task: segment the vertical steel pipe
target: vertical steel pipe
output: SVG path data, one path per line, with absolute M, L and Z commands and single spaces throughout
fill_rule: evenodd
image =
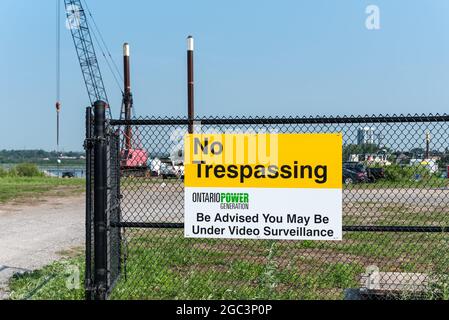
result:
M 123 47 L 124 65 L 124 97 L 123 102 L 124 100 L 125 116 L 125 120 L 131 120 L 132 98 L 131 88 L 130 63 L 130 48 L 128 43 L 125 43 Z M 125 126 L 125 149 L 128 150 L 132 149 L 132 130 L 130 125 Z
M 194 101 L 194 40 L 192 36 L 187 37 L 187 68 L 188 80 L 187 78 L 188 84 L 188 117 L 189 123 L 188 132 L 193 135 L 194 131 L 194 120 L 195 116 Z
M 95 140 L 94 149 L 94 244 L 94 265 L 95 271 L 94 275 L 95 297 L 96 300 L 105 300 L 107 288 L 107 236 L 106 213 L 107 187 L 107 175 L 106 134 L 105 130 L 106 124 L 106 103 L 103 101 L 97 101 L 94 105 L 94 136 Z

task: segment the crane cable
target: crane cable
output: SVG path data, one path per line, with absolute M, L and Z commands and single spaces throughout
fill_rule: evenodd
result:
M 113 77 L 122 94 L 123 94 L 123 90 L 121 85 L 119 79 L 123 82 L 123 77 L 120 71 L 116 62 L 113 58 L 111 53 L 97 24 L 89 7 L 87 1 L 83 1 L 84 5 L 92 23 L 94 27 L 92 30 L 93 37 L 102 54 Z
M 59 154 L 60 144 L 60 123 L 61 101 L 61 43 L 60 17 L 61 7 L 60 0 L 56 0 L 56 102 L 57 124 L 57 130 L 56 134 L 57 136 L 57 151 Z
M 56 0 L 56 74 L 56 96 L 57 126 L 57 150 L 59 153 L 60 139 L 60 123 L 61 101 L 60 102 L 61 94 L 61 29 L 60 25 L 61 5 L 61 0 Z M 111 53 L 97 24 L 96 23 L 92 13 L 89 8 L 86 1 L 83 1 L 94 27 L 92 34 L 96 43 L 99 48 L 116 83 L 123 96 L 123 90 L 119 80 L 119 77 L 123 82 L 123 77 L 119 70 L 117 64 L 113 58 Z

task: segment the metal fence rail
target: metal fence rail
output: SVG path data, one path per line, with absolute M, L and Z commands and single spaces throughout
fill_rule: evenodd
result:
M 449 237 L 449 197 L 448 181 L 436 167 L 443 169 L 449 165 L 449 115 L 419 115 L 413 116 L 391 116 L 316 118 L 200 119 L 194 122 L 195 133 L 329 133 L 342 132 L 344 139 L 344 160 L 357 160 L 369 167 L 383 168 L 384 177 L 368 172 L 366 181 L 344 177 L 343 204 L 344 238 L 342 242 L 223 240 L 185 239 L 183 235 L 184 185 L 178 168 L 159 164 L 167 159 L 182 159 L 182 143 L 190 122 L 185 119 L 137 119 L 129 121 L 113 120 L 104 123 L 109 135 L 115 134 L 122 141 L 125 126 L 132 126 L 134 148 L 146 151 L 149 156 L 148 167 L 140 170 L 125 169 L 117 165 L 108 171 L 118 186 L 111 185 L 109 201 L 118 201 L 119 209 L 108 223 L 107 230 L 118 235 L 106 258 L 113 259 L 123 268 L 108 271 L 114 275 L 122 274 L 116 285 L 109 283 L 110 299 L 342 299 L 358 288 L 358 296 L 390 298 L 440 298 L 447 293 L 449 261 L 448 245 Z M 377 155 L 370 160 L 360 159 L 367 154 Z M 106 159 L 107 163 L 117 163 L 117 159 Z

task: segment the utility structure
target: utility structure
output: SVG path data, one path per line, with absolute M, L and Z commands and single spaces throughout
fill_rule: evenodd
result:
M 56 44 L 57 42 L 56 49 L 56 106 L 56 120 L 57 124 L 56 129 L 56 133 L 57 151 L 59 154 L 60 138 L 60 124 L 61 102 L 60 86 L 61 80 L 61 60 L 60 43 L 61 37 L 60 18 L 61 4 L 60 0 L 57 0 L 56 9 L 57 10 L 56 15 Z
M 121 167 L 123 171 L 130 172 L 133 174 L 137 174 L 139 172 L 145 172 L 148 167 L 148 153 L 142 147 L 138 146 L 133 136 L 132 126 L 126 122 L 124 130 L 124 134 L 123 148 L 121 152 Z M 132 117 L 133 105 L 133 97 L 131 89 L 131 79 L 130 56 L 130 46 L 126 42 L 123 46 L 124 85 L 121 114 L 120 118 L 121 120 L 130 121 Z
M 121 117 L 119 118 L 126 120 L 131 120 L 133 101 L 131 89 L 130 66 L 130 48 L 128 43 L 125 43 L 123 47 L 124 83 L 124 88 L 122 108 Z M 125 130 L 125 150 L 132 150 L 132 129 L 130 125 L 126 125 Z
M 189 120 L 188 132 L 193 135 L 194 131 L 194 116 L 195 112 L 194 105 L 194 39 L 191 35 L 187 39 L 187 74 L 188 80 L 187 78 L 188 86 L 188 122 Z

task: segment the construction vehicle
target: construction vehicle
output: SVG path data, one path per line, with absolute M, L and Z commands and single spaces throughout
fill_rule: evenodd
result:
M 95 38 L 102 51 L 103 49 L 97 38 L 103 39 L 102 35 L 92 37 L 86 12 L 83 6 L 83 0 L 64 0 L 67 19 L 67 27 L 70 29 L 84 80 L 91 105 L 100 100 L 106 102 L 108 111 L 108 117 L 112 119 L 112 114 L 102 75 L 93 40 Z M 124 127 L 121 155 L 121 164 L 122 170 L 131 171 L 146 171 L 148 167 L 148 152 L 141 147 L 135 147 L 138 143 L 134 142 L 132 129 L 130 125 Z M 131 120 L 133 104 L 130 81 L 130 54 L 129 45 L 125 43 L 124 48 L 124 85 L 121 115 L 120 120 Z M 89 12 L 90 16 L 95 27 L 96 27 L 92 14 Z M 102 55 L 106 58 L 104 51 Z M 109 52 L 109 57 L 112 58 Z M 98 27 L 97 32 L 99 33 Z M 105 46 L 104 40 L 103 45 Z

